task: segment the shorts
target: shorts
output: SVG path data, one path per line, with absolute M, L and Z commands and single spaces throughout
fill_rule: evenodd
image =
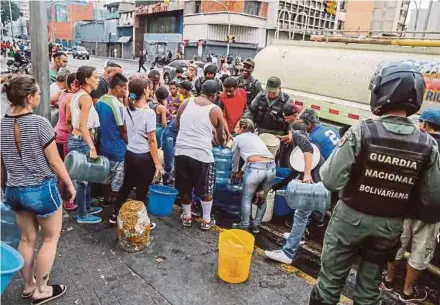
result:
M 52 215 L 61 207 L 63 202 L 58 190 L 56 178 L 46 178 L 41 185 L 20 187 L 6 187 L 5 196 L 6 201 L 5 204 L 15 211 L 27 211 L 35 213 L 36 216 L 44 218 Z
M 405 251 L 411 251 L 410 256 L 408 259 L 408 264 L 416 270 L 425 270 L 433 257 L 436 245 L 436 236 L 439 230 L 440 222 L 435 224 L 427 224 L 419 220 L 405 219 L 404 224 L 403 232 L 401 235 L 401 242 L 402 244 L 396 255 L 396 260 L 400 260 L 403 259 Z
M 103 184 L 110 184 L 111 186 L 111 190 L 114 192 L 119 192 L 120 189 L 123 183 L 125 170 L 124 169 L 124 161 L 110 161 L 110 172 Z
M 196 196 L 200 197 L 205 196 L 212 196 L 214 191 L 216 171 L 215 167 L 215 163 L 205 163 L 184 155 L 179 155 L 175 157 L 175 186 L 181 196 L 184 194 L 191 195 L 193 190 Z

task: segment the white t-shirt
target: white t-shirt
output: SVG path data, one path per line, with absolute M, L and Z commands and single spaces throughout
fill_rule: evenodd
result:
M 245 162 L 242 168 L 244 170 L 247 165 L 247 161 L 250 156 L 258 156 L 263 157 L 269 159 L 274 159 L 273 155 L 268 149 L 264 142 L 260 139 L 258 135 L 250 132 L 245 132 L 235 137 L 233 141 L 232 152 L 233 152 L 232 169 L 233 172 L 239 172 L 239 166 L 240 156 Z
M 50 96 L 54 96 L 53 95 L 58 93 L 62 91 L 62 90 L 55 81 L 54 83 L 50 85 Z
M 150 150 L 148 142 L 148 138 L 147 134 L 151 132 L 156 130 L 156 115 L 154 111 L 147 106 L 149 108 L 137 108 L 133 111 L 127 108 L 124 109 L 124 113 L 123 118 L 127 128 L 128 144 L 126 149 L 132 152 L 140 154 L 149 152 Z

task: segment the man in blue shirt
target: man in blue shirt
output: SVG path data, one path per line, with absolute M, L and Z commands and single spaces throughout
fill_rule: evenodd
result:
M 99 144 L 99 149 L 100 155 L 107 157 L 110 162 L 111 171 L 109 176 L 104 184 L 105 186 L 104 190 L 105 202 L 107 205 L 111 203 L 111 198 L 116 197 L 123 182 L 124 174 L 124 162 L 126 150 L 126 144 L 128 140 L 123 118 L 123 112 L 124 106 L 119 99 L 123 99 L 127 94 L 127 89 L 128 79 L 120 73 L 116 73 L 110 81 L 110 89 L 109 93 L 102 96 L 98 101 L 96 107 L 99 116 L 100 126 L 98 130 Z M 110 193 L 109 184 L 111 188 L 112 193 Z
M 300 118 L 307 125 L 310 138 L 311 142 L 317 145 L 324 159 L 327 160 L 339 142 L 340 137 L 337 131 L 333 129 L 320 124 L 318 116 L 316 112 L 312 109 L 307 109 L 301 114 Z

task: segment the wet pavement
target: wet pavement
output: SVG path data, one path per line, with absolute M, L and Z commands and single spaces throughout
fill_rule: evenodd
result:
M 201 232 L 196 222 L 191 229 L 182 228 L 179 219 L 180 208 L 176 207 L 172 217 L 152 218 L 158 225 L 152 233 L 152 243 L 146 251 L 132 254 L 118 250 L 116 242 L 116 229 L 107 222 L 96 225 L 78 225 L 75 221 L 75 212 L 65 213 L 62 236 L 59 244 L 57 257 L 50 281 L 54 283 L 66 283 L 69 287 L 69 291 L 63 298 L 51 304 L 122 304 L 215 304 L 308 304 L 308 296 L 319 270 L 321 245 L 324 229 L 310 224 L 306 244 L 299 249 L 298 255 L 291 266 L 276 263 L 266 260 L 263 255 L 263 249 L 273 250 L 281 248 L 285 242 L 281 234 L 290 230 L 284 226 L 284 218 L 274 218 L 270 224 L 265 224 L 256 239 L 250 279 L 245 283 L 236 285 L 223 283 L 216 275 L 218 249 L 217 244 L 219 227 L 215 227 L 208 232 Z M 29 304 L 19 298 L 22 287 L 22 279 L 17 275 L 2 298 L 2 304 L 13 305 Z M 421 282 L 423 286 L 428 286 L 429 298 L 424 304 L 438 304 L 440 281 L 425 271 Z M 350 298 L 353 293 L 356 271 L 354 266 L 341 299 L 341 304 L 352 304 Z M 221 210 L 215 209 L 214 214 L 221 227 L 229 228 L 235 219 Z M 384 294 L 385 305 L 401 304 L 395 294 Z M 396 286 L 401 287 L 403 279 L 401 270 Z M 107 207 L 103 218 L 108 219 L 111 210 Z

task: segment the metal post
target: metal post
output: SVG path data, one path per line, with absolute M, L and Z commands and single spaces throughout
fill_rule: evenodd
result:
M 95 16 L 95 30 L 98 31 L 97 24 L 98 24 L 97 20 L 98 16 L 96 7 L 96 3 L 94 1 L 93 3 L 94 10 Z M 95 49 L 95 56 L 98 56 L 98 37 L 96 34 Z
M 47 3 L 43 1 L 29 1 L 30 9 L 30 18 L 32 25 L 30 31 L 32 50 L 32 65 L 33 75 L 39 84 L 41 93 L 41 101 L 37 113 L 49 119 L 50 119 L 50 109 L 49 86 L 49 70 L 48 47 L 48 32 L 46 27 L 47 25 Z
M 228 34 L 227 49 L 227 55 L 229 55 L 230 48 L 230 44 L 229 37 L 231 33 L 230 30 L 231 24 L 230 17 L 230 13 L 228 9 L 224 3 L 217 0 L 213 0 L 213 2 L 215 2 L 223 6 L 228 15 Z
M 417 30 L 417 27 L 419 15 L 420 12 L 421 0 L 419 0 L 419 2 L 416 1 L 418 0 L 413 0 L 416 7 L 416 12 L 414 28 L 414 32 L 418 31 Z M 415 35 L 417 34 L 413 33 L 413 37 L 417 36 Z
M 433 4 L 433 0 L 430 0 L 429 6 L 427 10 L 427 14 L 425 19 L 423 31 L 425 32 L 427 29 L 429 22 L 430 17 Z M 425 37 L 425 33 L 423 33 L 422 35 L 423 39 Z
M 11 34 L 13 41 L 14 39 L 13 26 L 12 21 L 13 23 L 12 19 L 12 15 L 11 0 L 9 0 L 9 12 L 10 20 Z

